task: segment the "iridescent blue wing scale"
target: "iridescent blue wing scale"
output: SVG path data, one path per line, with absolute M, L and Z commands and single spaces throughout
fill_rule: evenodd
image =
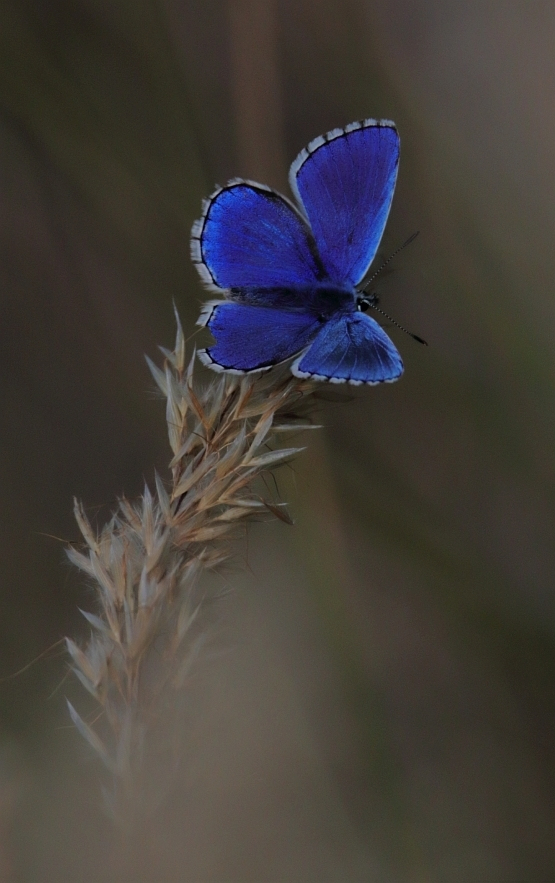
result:
M 357 285 L 364 277 L 377 251 L 387 220 L 395 187 L 399 157 L 399 137 L 392 121 L 367 119 L 330 132 L 313 140 L 299 155 L 291 166 L 290 175 L 291 188 L 305 212 L 313 233 L 321 260 L 330 278 L 337 283 Z
M 202 216 L 193 227 L 191 239 L 191 256 L 204 282 L 214 290 L 248 287 L 252 288 L 308 286 L 326 278 L 311 232 L 303 217 L 287 200 L 274 191 L 254 182 L 236 180 L 219 189 L 204 203 Z
M 295 376 L 339 383 L 347 382 L 353 385 L 393 382 L 399 378 L 403 372 L 403 365 L 400 355 L 388 336 L 374 320 L 362 312 L 354 313 L 333 318 L 323 326 L 308 349 L 293 363 L 291 370 Z
M 215 370 L 238 374 L 244 374 L 252 371 L 266 370 L 300 352 L 314 337 L 321 325 L 316 316 L 300 311 L 296 312 L 239 304 L 228 301 L 212 301 L 206 305 L 197 324 L 207 326 L 216 339 L 216 344 L 198 352 L 202 362 Z

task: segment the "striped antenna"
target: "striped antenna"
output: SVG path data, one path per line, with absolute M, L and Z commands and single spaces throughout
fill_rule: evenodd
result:
M 406 247 L 414 241 L 419 234 L 420 231 L 416 231 L 398 248 L 391 254 L 373 274 L 361 290 L 363 292 L 370 286 L 373 281 L 393 259 L 395 257 Z
M 359 304 L 362 310 L 365 311 L 363 307 L 374 309 L 386 318 L 395 326 L 411 337 L 416 341 L 424 345 L 428 346 L 427 342 L 416 334 L 410 332 L 376 305 L 377 303 L 366 300 L 362 300 Z

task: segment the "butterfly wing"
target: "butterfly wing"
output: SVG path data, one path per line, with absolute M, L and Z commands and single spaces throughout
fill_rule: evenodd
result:
M 277 193 L 266 187 L 252 182 L 236 180 L 215 192 L 204 204 L 202 217 L 194 224 L 191 237 L 191 256 L 204 282 L 216 289 L 242 288 L 247 286 L 255 288 L 308 286 L 326 277 L 308 225 L 291 204 Z
M 315 316 L 301 311 L 289 311 L 239 304 L 227 301 L 214 301 L 206 305 L 197 324 L 207 326 L 216 339 L 216 344 L 198 352 L 202 362 L 215 370 L 240 374 L 267 369 L 304 349 L 322 325 Z
M 291 370 L 295 376 L 330 381 L 336 383 L 348 382 L 354 385 L 391 382 L 399 378 L 403 372 L 403 363 L 396 348 L 388 336 L 375 321 L 362 312 L 356 312 L 332 319 L 323 326 L 308 349 L 293 364 Z
M 369 120 L 350 124 L 343 129 L 336 129 L 315 139 L 299 155 L 290 168 L 290 184 L 310 223 L 322 262 L 331 279 L 339 283 L 349 282 L 356 286 L 365 275 L 375 255 L 384 230 L 393 197 L 399 159 L 399 139 L 394 123 L 384 120 Z

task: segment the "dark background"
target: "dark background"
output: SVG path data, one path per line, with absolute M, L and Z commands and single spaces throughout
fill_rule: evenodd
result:
M 368 115 L 395 119 L 403 141 L 399 182 L 383 245 L 385 256 L 418 228 L 422 233 L 378 286 L 384 308 L 431 344 L 427 350 L 393 329 L 407 372 L 397 385 L 356 390 L 351 402 L 323 407 L 324 432 L 308 437 L 309 451 L 280 480 L 280 491 L 291 503 L 298 524 L 254 527 L 234 569 L 221 577 L 234 589 L 223 607 L 226 653 L 210 660 L 191 688 L 191 726 L 181 779 L 153 821 L 151 841 L 135 843 L 135 879 L 210 881 L 394 881 L 398 883 L 545 883 L 555 879 L 554 811 L 555 779 L 554 406 L 555 8 L 548 2 L 418 0 L 4 0 L 0 10 L 0 346 L 1 420 L 0 675 L 8 677 L 66 634 L 87 637 L 76 606 L 93 607 L 91 592 L 64 563 L 63 541 L 78 537 L 70 512 L 75 494 L 100 525 L 121 492 L 134 497 L 168 459 L 163 418 L 142 355 L 174 340 L 172 297 L 190 334 L 204 295 L 189 258 L 189 228 L 214 185 L 239 174 L 286 190 L 287 166 L 311 137 Z M 7 881 L 117 880 L 118 846 L 101 809 L 100 772 L 68 721 L 63 695 L 87 708 L 59 647 L 24 673 L 0 684 L 0 878 Z

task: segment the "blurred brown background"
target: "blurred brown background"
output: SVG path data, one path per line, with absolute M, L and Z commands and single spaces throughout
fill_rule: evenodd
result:
M 191 333 L 203 295 L 189 258 L 189 227 L 214 184 L 240 174 L 285 189 L 287 166 L 311 137 L 364 116 L 393 118 L 401 131 L 402 155 L 399 182 L 383 246 L 385 256 L 418 228 L 422 234 L 378 286 L 384 308 L 431 343 L 427 350 L 392 330 L 406 363 L 406 375 L 397 385 L 354 391 L 353 402 L 323 407 L 324 431 L 279 483 L 297 518 L 294 529 L 276 523 L 254 528 L 226 582 L 235 589 L 224 604 L 225 653 L 207 661 L 191 687 L 191 721 L 182 777 L 153 821 L 151 841 L 136 844 L 135 879 L 154 881 L 366 881 L 401 883 L 545 883 L 554 879 L 555 705 L 554 479 L 555 451 L 554 273 L 555 267 L 555 7 L 548 2 L 412 0 L 4 0 L 0 9 L 0 335 L 2 528 L 0 566 L 1 676 L 9 676 L 65 634 L 87 635 L 76 606 L 91 607 L 91 594 L 64 562 L 62 539 L 77 538 L 70 511 L 76 494 L 101 524 L 120 492 L 135 496 L 168 459 L 161 406 L 155 399 L 143 356 L 173 341 L 172 297 Z M 8 881 L 117 880 L 117 846 L 101 809 L 99 771 L 67 719 L 64 695 L 86 710 L 84 692 L 67 678 L 65 659 L 54 653 L 0 688 L 0 879 Z

